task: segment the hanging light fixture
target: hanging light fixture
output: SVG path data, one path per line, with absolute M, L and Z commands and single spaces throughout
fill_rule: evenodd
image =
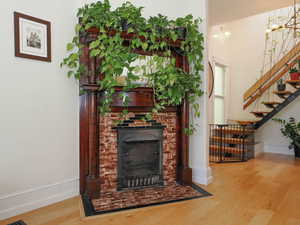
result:
M 287 20 L 289 21 L 282 25 L 274 24 L 269 28 L 266 31 L 266 33 L 269 33 L 280 30 L 281 29 L 290 29 L 294 30 L 294 35 L 295 39 L 297 36 L 297 32 L 300 28 L 300 9 L 297 9 L 297 5 L 296 0 L 294 0 L 293 10 L 294 10 L 292 17 Z
M 218 38 L 223 40 L 230 37 L 232 35 L 231 32 L 227 31 L 225 31 L 223 26 L 220 26 L 220 31 L 217 33 L 212 35 L 213 38 Z

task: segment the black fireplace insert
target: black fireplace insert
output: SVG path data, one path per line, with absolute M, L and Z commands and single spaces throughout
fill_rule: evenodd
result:
M 116 127 L 118 135 L 118 190 L 150 187 L 157 186 L 164 186 L 163 177 L 163 126 L 155 121 L 152 121 L 151 126 L 139 127 L 131 127 L 127 125 L 130 123 L 120 125 Z

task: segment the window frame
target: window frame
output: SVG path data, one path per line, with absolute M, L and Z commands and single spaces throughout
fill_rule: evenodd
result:
M 229 93 L 227 92 L 230 90 L 229 85 L 229 66 L 223 60 L 217 59 L 214 56 L 213 61 L 213 70 L 215 75 L 216 73 L 216 67 L 218 66 L 223 68 L 224 70 L 224 76 L 223 85 L 224 91 L 223 95 L 221 95 L 215 94 L 215 90 L 214 89 L 213 96 L 213 121 L 215 124 L 215 100 L 216 98 L 223 99 L 224 105 L 224 123 L 225 125 L 228 121 L 228 113 L 229 107 L 228 102 L 229 104 L 228 97 Z M 216 74 L 214 77 L 215 80 L 216 76 Z

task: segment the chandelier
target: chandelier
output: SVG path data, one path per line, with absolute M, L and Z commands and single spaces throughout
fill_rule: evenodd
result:
M 227 31 L 225 31 L 223 26 L 221 26 L 220 25 L 219 30 L 216 34 L 212 35 L 213 38 L 215 38 L 219 39 L 224 40 L 230 37 L 231 36 L 231 32 Z
M 295 39 L 297 36 L 297 32 L 300 28 L 300 7 L 298 10 L 297 7 L 296 0 L 294 0 L 293 9 L 293 15 L 289 18 L 287 22 L 281 25 L 275 24 L 272 25 L 270 29 L 269 27 L 266 31 L 268 33 L 269 33 L 283 29 L 291 29 L 294 31 L 294 35 Z

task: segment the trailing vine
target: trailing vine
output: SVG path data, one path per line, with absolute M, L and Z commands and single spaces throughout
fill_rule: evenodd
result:
M 140 86 L 139 81 L 141 77 L 138 72 L 147 80 L 146 86 L 154 88 L 155 102 L 152 113 L 156 113 L 162 110 L 169 105 L 175 106 L 180 105 L 186 96 L 192 105 L 195 116 L 200 117 L 200 107 L 196 99 L 203 94 L 201 87 L 201 71 L 203 71 L 202 59 L 203 45 L 204 39 L 203 35 L 199 30 L 201 19 L 194 19 L 192 15 L 172 20 L 165 16 L 161 15 L 154 16 L 147 19 L 142 16 L 142 11 L 143 7 L 137 7 L 129 2 L 124 3 L 119 7 L 114 10 L 112 10 L 109 0 L 105 0 L 90 4 L 78 9 L 77 16 L 80 22 L 76 26 L 76 34 L 71 43 L 67 44 L 68 55 L 60 65 L 69 67 L 68 76 L 73 76 L 79 80 L 84 73 L 85 67 L 79 63 L 79 59 L 82 53 L 83 46 L 80 42 L 80 36 L 92 27 L 100 30 L 96 40 L 92 41 L 89 45 L 91 57 L 96 57 L 102 59 L 98 72 L 105 74 L 104 78 L 98 82 L 99 90 L 104 91 L 105 96 L 99 106 L 100 113 L 103 114 L 109 112 L 116 86 L 120 86 L 120 77 L 124 77 L 123 88 L 121 95 L 125 106 L 127 105 L 129 100 L 126 94 L 128 90 Z M 172 54 L 173 49 L 186 57 L 191 65 L 189 71 L 185 71 L 177 67 L 175 59 Z M 130 42 L 125 47 L 122 32 L 130 33 L 134 34 Z M 135 53 L 136 49 L 154 53 L 151 58 Z M 169 44 L 172 40 L 174 44 L 176 40 L 180 40 L 181 45 L 176 48 Z M 133 65 L 136 60 L 145 61 L 140 65 Z M 122 115 L 126 116 L 128 110 L 124 110 Z M 147 119 L 151 119 L 151 114 L 147 114 Z M 125 70 L 127 73 L 125 77 L 122 75 Z M 114 31 L 114 36 L 108 33 Z M 186 132 L 190 133 L 194 128 Z

